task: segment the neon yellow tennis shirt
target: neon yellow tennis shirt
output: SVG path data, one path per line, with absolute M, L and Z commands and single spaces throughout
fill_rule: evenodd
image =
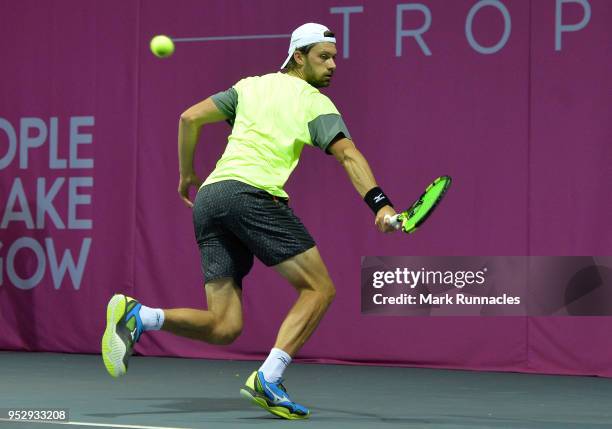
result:
M 233 126 L 226 149 L 213 171 L 202 186 L 224 180 L 237 180 L 266 191 L 272 195 L 284 198 L 288 196 L 283 188 L 291 173 L 297 165 L 304 145 L 316 146 L 325 151 L 334 138 L 341 134 L 347 138 L 351 138 L 346 126 L 335 106 L 328 97 L 302 79 L 278 72 L 261 76 L 249 77 L 241 80 L 228 90 L 213 95 L 212 100 Z

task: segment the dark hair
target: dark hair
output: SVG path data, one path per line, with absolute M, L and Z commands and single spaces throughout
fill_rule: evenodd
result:
M 293 54 L 286 67 L 288 71 L 296 69 L 300 66 L 299 65 L 295 60 Z M 315 43 L 299 48 L 295 49 L 305 55 L 307 55 L 312 48 L 317 44 Z M 324 37 L 335 37 L 334 33 L 330 31 L 326 31 L 324 34 Z

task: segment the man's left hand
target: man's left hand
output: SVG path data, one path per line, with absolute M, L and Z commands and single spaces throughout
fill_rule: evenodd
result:
M 188 208 L 193 208 L 193 203 L 189 197 L 189 190 L 191 186 L 195 186 L 197 191 L 203 182 L 203 181 L 194 174 L 186 177 L 180 176 L 180 179 L 178 187 L 178 192 L 180 197 Z

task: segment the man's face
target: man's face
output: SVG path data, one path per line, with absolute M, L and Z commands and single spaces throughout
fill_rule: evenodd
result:
M 332 76 L 335 71 L 336 67 L 334 60 L 337 53 L 336 47 L 334 43 L 326 42 L 321 42 L 312 47 L 307 56 L 302 56 L 304 59 L 304 78 L 308 83 L 317 88 L 326 87 L 330 85 Z

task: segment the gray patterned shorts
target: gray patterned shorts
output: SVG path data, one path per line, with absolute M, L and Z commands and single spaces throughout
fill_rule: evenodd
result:
M 235 180 L 228 180 L 205 185 L 197 194 L 193 209 L 193 218 L 196 240 L 200 249 L 202 268 L 206 282 L 225 277 L 232 277 L 240 288 L 243 280 L 252 267 L 254 255 L 266 265 L 271 266 L 278 264 L 315 246 L 315 242 L 302 223 L 288 205 L 287 200 L 272 196 L 265 191 Z

